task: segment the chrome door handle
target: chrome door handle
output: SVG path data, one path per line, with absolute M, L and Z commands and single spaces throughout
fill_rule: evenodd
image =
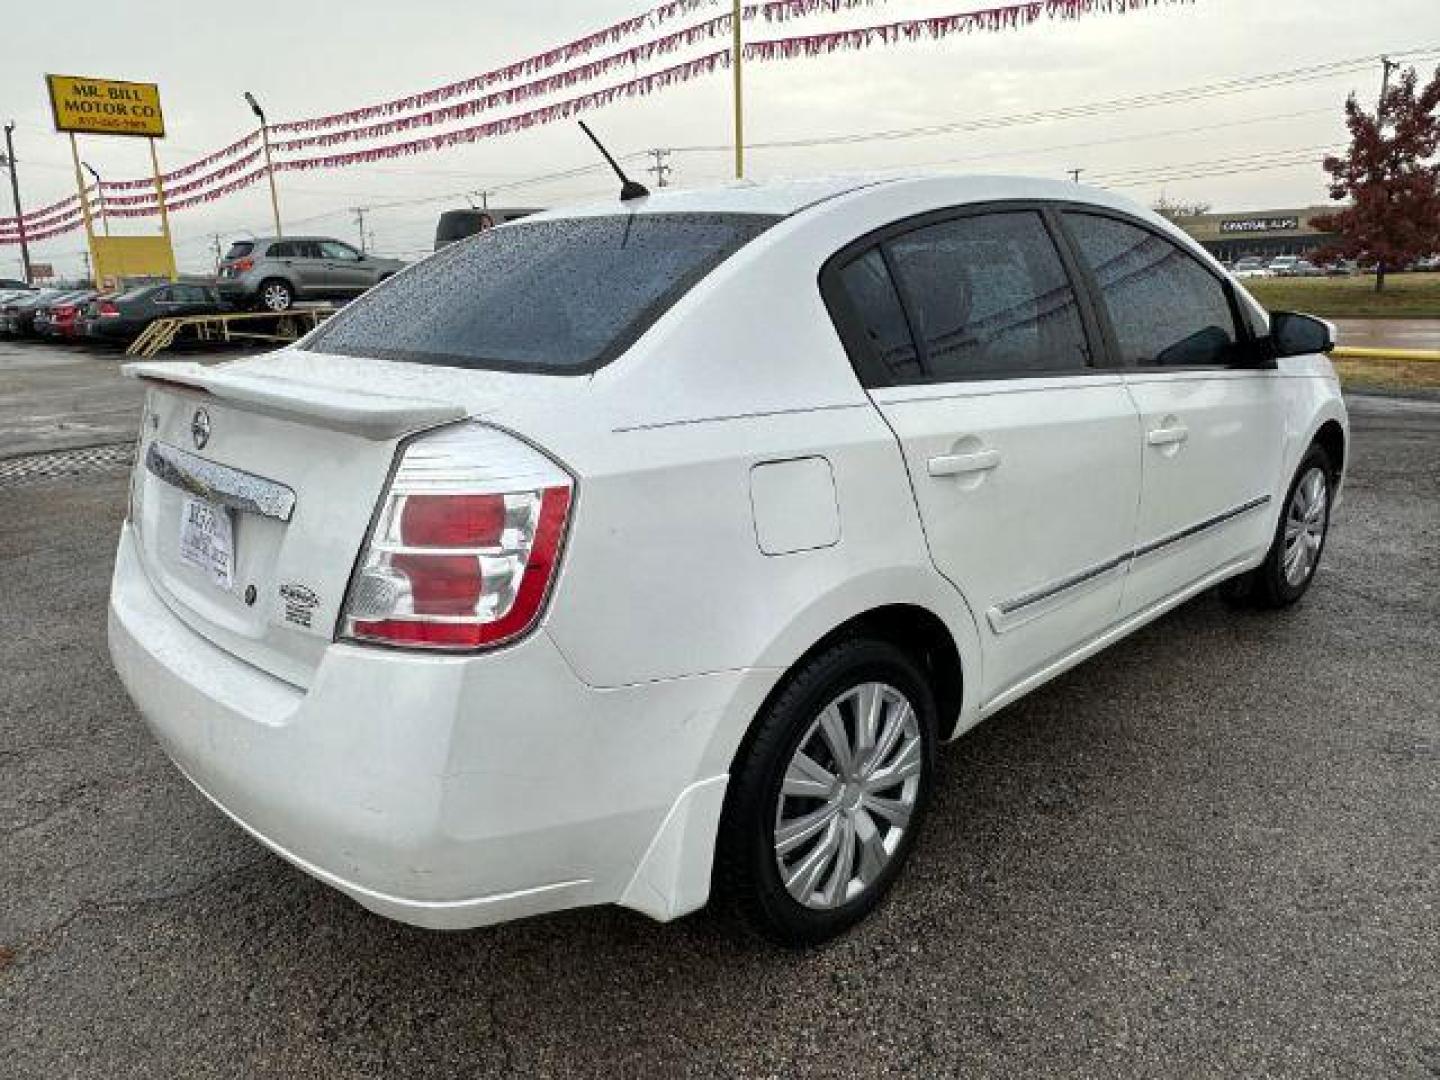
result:
M 1188 428 L 1182 425 L 1152 429 L 1147 435 L 1147 441 L 1149 445 L 1159 447 L 1175 445 L 1185 442 L 1188 438 Z
M 995 469 L 1000 463 L 1000 455 L 997 450 L 989 449 L 970 453 L 943 455 L 930 458 L 927 464 L 928 473 L 933 477 L 942 477 L 984 472 Z

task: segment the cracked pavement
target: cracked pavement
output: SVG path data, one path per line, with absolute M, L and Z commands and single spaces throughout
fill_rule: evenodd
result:
M 1440 1076 L 1440 423 L 1440 404 L 1362 399 L 1354 402 L 1355 452 L 1350 484 L 1316 588 L 1299 608 L 1277 615 L 1229 612 L 1213 595 L 1200 598 L 1008 709 L 944 753 L 934 810 L 908 872 L 876 917 L 842 940 L 809 954 L 774 951 L 709 911 L 665 927 L 621 910 L 586 910 L 467 933 L 433 933 L 384 922 L 266 853 L 193 792 L 150 739 L 108 666 L 103 609 L 126 484 L 116 473 L 0 489 L 0 673 L 0 1070 L 6 1077 L 899 1076 Z

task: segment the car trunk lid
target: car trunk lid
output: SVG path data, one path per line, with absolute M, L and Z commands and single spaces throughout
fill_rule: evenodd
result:
M 148 389 L 132 490 L 131 515 L 146 572 L 164 600 L 188 625 L 233 654 L 295 685 L 306 686 L 333 634 L 355 559 L 394 461 L 397 444 L 406 434 L 464 418 L 468 408 L 439 398 L 391 392 L 373 382 L 296 377 L 274 369 L 155 362 L 129 365 L 125 372 L 146 382 Z

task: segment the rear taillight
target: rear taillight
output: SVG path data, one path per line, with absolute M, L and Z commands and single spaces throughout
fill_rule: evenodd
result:
M 120 317 L 120 312 L 117 306 L 113 303 L 109 301 L 102 301 L 99 305 L 98 310 L 99 316 L 103 318 L 114 317 Z
M 228 268 L 234 277 L 251 270 L 254 266 L 254 262 L 253 258 L 240 258 L 229 264 Z
M 554 580 L 572 503 L 573 481 L 561 467 L 530 445 L 509 434 L 475 423 L 464 423 L 409 442 L 386 493 L 346 599 L 340 633 L 353 640 L 443 650 L 473 650 L 501 645 L 523 635 L 536 624 Z

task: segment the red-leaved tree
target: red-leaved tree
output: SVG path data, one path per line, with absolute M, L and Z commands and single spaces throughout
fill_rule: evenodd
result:
M 1353 93 L 1344 106 L 1352 144 L 1344 157 L 1326 157 L 1324 167 L 1331 177 L 1330 193 L 1333 200 L 1349 199 L 1350 206 L 1314 221 L 1316 227 L 1339 234 L 1341 240 L 1318 254 L 1321 259 L 1344 257 L 1377 264 L 1376 291 L 1383 291 L 1386 268 L 1402 268 L 1417 258 L 1440 252 L 1440 162 L 1435 161 L 1440 145 L 1440 68 L 1428 85 L 1420 89 L 1414 68 L 1405 71 L 1394 86 L 1384 94 L 1375 115 L 1364 112 Z

